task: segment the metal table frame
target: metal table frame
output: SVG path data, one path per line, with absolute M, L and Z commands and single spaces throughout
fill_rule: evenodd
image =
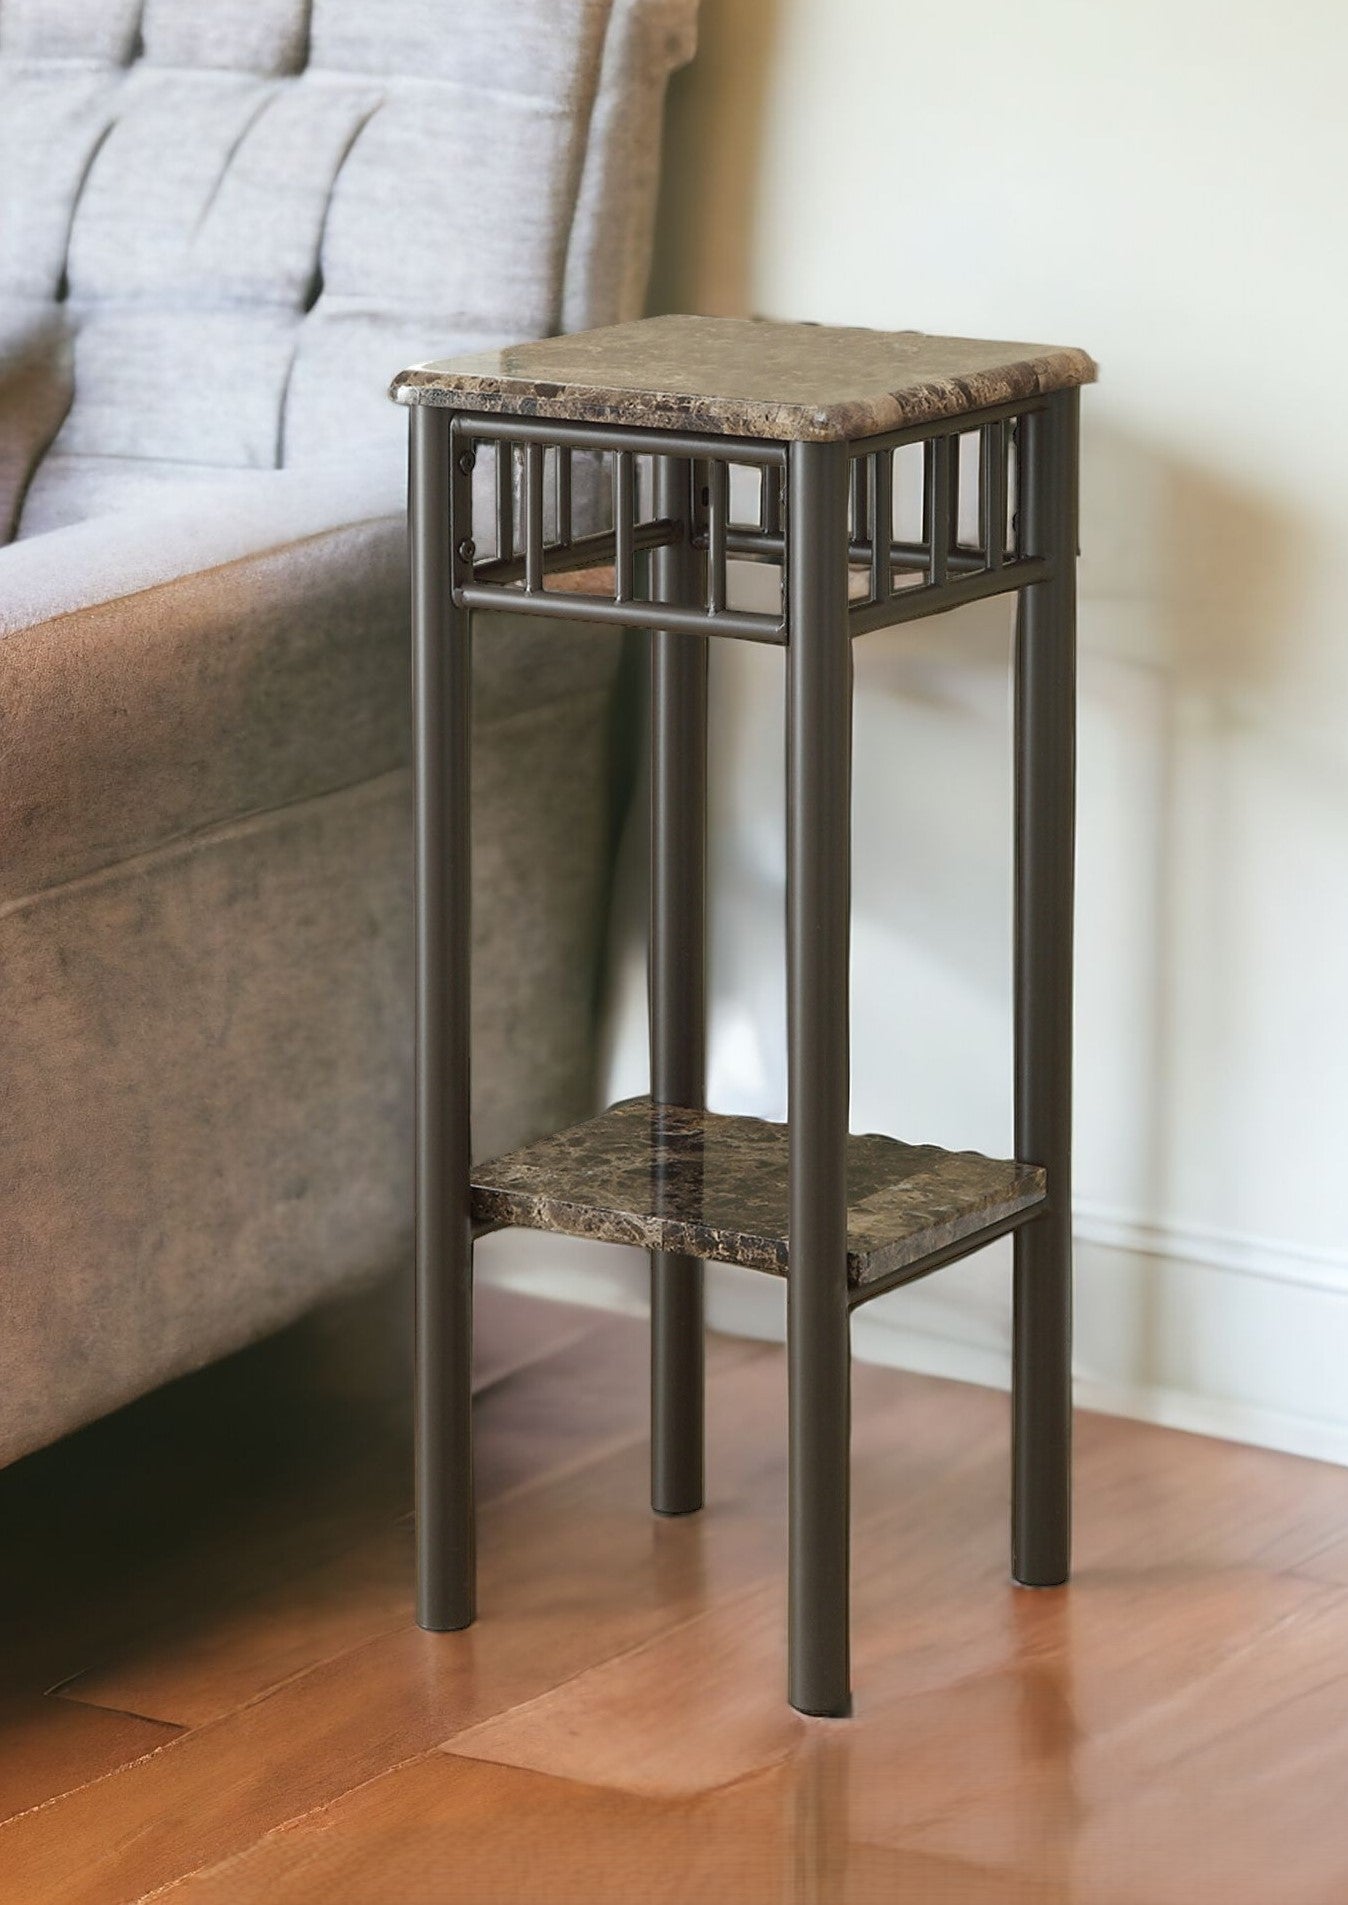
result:
M 708 637 L 725 635 L 784 646 L 788 678 L 789 1364 L 790 1428 L 789 1699 L 799 1711 L 832 1716 L 849 1712 L 850 1291 L 846 1271 L 853 635 L 1015 590 L 1014 1154 L 1047 1169 L 1048 1201 L 1014 1232 L 1012 1570 L 1028 1586 L 1064 1582 L 1070 1558 L 1071 1302 L 1070 1219 L 1077 391 L 1072 389 L 853 442 L 777 441 L 414 407 L 410 417 L 415 711 L 417 1120 L 416 1220 L 418 1621 L 431 1630 L 461 1629 L 475 1618 L 475 1554 L 471 1419 L 470 862 L 471 613 L 492 607 L 652 632 L 651 1096 L 658 1104 L 704 1105 Z M 652 1507 L 661 1514 L 689 1513 L 703 1504 L 703 1286 L 699 1260 L 652 1252 Z M 597 450 L 610 461 L 613 528 L 573 534 L 572 457 Z M 780 615 L 727 607 L 728 559 L 779 562 L 784 583 Z M 893 451 L 923 445 L 921 535 L 893 540 Z M 495 460 L 496 557 L 478 560 L 473 535 L 473 468 L 486 448 Z M 959 540 L 960 437 L 977 436 L 978 535 Z M 757 521 L 735 522 L 729 502 L 732 465 L 760 472 Z M 551 575 L 609 565 L 614 586 L 603 595 L 547 587 Z M 637 458 L 653 457 L 652 511 L 638 507 Z M 966 1254 L 958 1245 L 925 1267 Z

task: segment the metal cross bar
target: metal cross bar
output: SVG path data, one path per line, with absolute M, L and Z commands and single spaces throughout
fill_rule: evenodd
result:
M 1006 534 L 1006 461 L 1007 437 L 1005 420 L 983 425 L 980 431 L 980 508 L 979 539 L 988 570 L 999 570 L 1004 563 Z
M 1017 560 L 1033 546 L 1026 536 L 1026 505 L 1030 484 L 1030 439 L 1032 427 L 1027 417 L 1017 417 L 1011 420 L 1011 455 L 1015 489 L 1015 505 L 1011 517 L 1012 547 Z
M 707 637 L 724 635 L 780 646 L 787 638 L 782 620 L 769 614 L 723 609 L 713 616 L 705 610 L 651 602 L 618 603 L 611 597 L 541 590 L 535 594 L 465 582 L 454 587 L 455 604 L 467 608 L 547 615 L 559 620 L 598 623 L 628 628 L 670 628 Z
M 454 414 L 454 433 L 481 441 L 533 442 L 589 450 L 630 449 L 634 454 L 715 457 L 730 463 L 785 469 L 786 445 L 775 440 L 712 435 L 607 424 L 579 423 L 560 419 L 469 413 Z
M 615 565 L 617 560 L 617 537 L 613 530 L 602 530 L 578 537 L 569 542 L 546 544 L 544 551 L 544 576 Z M 474 565 L 474 582 L 501 585 L 520 582 L 524 575 L 524 556 L 519 554 L 503 559 L 491 559 Z M 665 545 L 677 536 L 677 527 L 661 518 L 653 521 L 634 525 L 632 535 L 633 553 L 651 550 Z M 508 608 L 511 602 L 507 599 L 501 605 Z
M 773 536 L 755 530 L 731 526 L 727 531 L 727 550 L 730 555 L 750 559 L 780 562 L 785 554 L 785 538 L 780 534 Z M 928 544 L 894 541 L 889 546 L 891 568 L 925 573 L 929 558 Z M 985 567 L 980 551 L 952 550 L 947 559 L 951 573 L 978 573 Z M 855 566 L 872 566 L 874 546 L 871 541 L 848 543 L 848 561 Z M 694 546 L 706 548 L 706 537 L 694 537 Z M 880 566 L 883 571 L 883 546 L 880 547 Z
M 969 573 L 961 573 L 943 583 L 897 590 L 887 602 L 861 602 L 849 610 L 849 630 L 855 636 L 940 613 L 967 603 L 1003 593 L 1017 591 L 1048 579 L 1052 565 L 1047 559 L 1022 558 L 998 570 L 976 569 Z
M 870 1283 L 860 1285 L 849 1292 L 849 1308 L 854 1311 L 875 1298 L 923 1278 L 971 1254 L 969 1238 L 965 1237 L 943 1246 Z M 1043 1207 L 1035 1206 L 997 1219 L 979 1230 L 975 1247 L 980 1250 L 993 1241 L 1018 1231 L 1038 1220 Z
M 872 540 L 869 525 L 869 470 L 870 458 L 862 451 L 851 458 L 849 476 L 849 498 L 850 538 L 853 543 L 867 544 Z
M 524 504 L 525 526 L 524 548 L 526 592 L 531 595 L 542 593 L 543 584 L 544 527 L 543 518 L 543 445 L 536 441 L 527 441 L 524 452 Z
M 499 440 L 494 446 L 495 480 L 495 511 L 496 549 L 498 558 L 509 558 L 514 550 L 514 446 Z
M 573 542 L 573 485 L 572 452 L 569 447 L 558 445 L 556 451 L 556 539 L 558 544 L 567 545 Z
M 871 453 L 869 460 L 871 494 L 870 509 L 872 527 L 871 570 L 871 595 L 877 606 L 887 603 L 891 595 L 895 562 L 894 545 L 892 538 L 893 522 L 892 484 L 893 478 L 892 451 L 881 450 Z
M 952 525 L 952 468 L 958 468 L 952 454 L 953 436 L 946 434 L 929 440 L 926 449 L 924 480 L 924 538 L 928 547 L 927 577 L 930 587 L 941 588 L 946 580 L 949 566 Z
M 635 482 L 633 454 L 629 449 L 613 452 L 612 480 L 614 537 L 615 599 L 618 603 L 630 603 L 635 597 L 634 574 Z
M 707 591 L 706 595 L 707 611 L 711 616 L 720 613 L 726 606 L 727 540 L 729 501 L 728 465 L 717 458 L 708 465 Z
M 761 531 L 768 535 L 779 535 L 782 530 L 782 472 L 770 464 L 761 471 L 759 524 Z

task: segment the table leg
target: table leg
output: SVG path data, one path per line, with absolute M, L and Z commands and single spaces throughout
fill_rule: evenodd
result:
M 790 1408 L 789 1699 L 800 1712 L 839 1716 L 850 1712 L 849 1587 L 850 1343 L 846 1254 L 847 1220 L 846 1148 L 849 1107 L 849 987 L 852 668 L 846 578 L 848 459 L 844 444 L 801 442 L 790 446 L 788 473 L 788 845 L 787 850 L 789 1150 L 788 1376 Z
M 414 696 L 416 1029 L 416 1383 L 415 1387 L 417 1619 L 425 1629 L 450 1630 L 468 1626 L 475 1617 L 475 1548 L 471 1403 L 472 1289 L 470 1067 L 471 845 L 470 841 L 471 641 L 469 614 L 452 603 L 451 584 L 460 542 L 471 534 L 471 475 L 447 410 L 420 405 L 411 411 L 410 501 Z
M 707 764 L 708 641 L 695 634 L 656 630 L 651 636 L 652 706 L 650 992 L 651 1086 L 653 1102 L 701 1108 L 705 1101 L 706 786 Z M 677 1514 L 699 1510 L 704 1501 L 704 1264 L 695 1257 L 654 1250 L 651 1254 L 651 1504 L 656 1513 Z M 692 465 L 685 458 L 659 457 L 655 459 L 655 514 L 683 524 L 682 542 L 656 551 L 653 560 L 657 598 L 686 606 L 695 600 L 698 564 L 690 542 Z
M 1077 540 L 1077 391 L 1053 396 L 1047 410 L 1028 415 L 1021 531 L 1026 552 L 1050 558 L 1052 576 L 1021 593 L 1016 646 L 1015 1155 L 1047 1168 L 1048 1211 L 1016 1233 L 1014 1251 L 1012 1528 L 1012 1571 L 1017 1582 L 1038 1587 L 1060 1584 L 1070 1572 L 1072 1395 L 1071 1136 L 1075 726 L 1075 571 Z

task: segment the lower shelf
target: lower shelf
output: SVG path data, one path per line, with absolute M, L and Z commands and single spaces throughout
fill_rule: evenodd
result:
M 642 1097 L 619 1103 L 600 1115 L 474 1169 L 473 1221 L 484 1228 L 517 1226 L 663 1250 L 785 1275 L 788 1268 L 788 1127 L 751 1118 L 654 1105 Z M 848 1279 L 856 1295 L 898 1282 L 979 1246 L 1035 1213 L 1047 1196 L 1042 1168 L 868 1134 L 848 1138 Z

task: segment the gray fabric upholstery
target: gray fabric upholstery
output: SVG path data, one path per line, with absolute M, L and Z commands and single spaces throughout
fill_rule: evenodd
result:
M 17 797 L 0 867 L 0 906 L 217 823 L 300 801 L 406 764 L 408 747 L 407 594 L 405 540 L 400 520 L 378 517 L 343 524 L 10 631 L 0 643 L 5 699 L 5 776 Z M 564 624 L 541 635 L 536 621 L 501 616 L 484 623 L 476 646 L 475 717 L 482 730 L 544 705 L 564 712 L 570 698 L 606 691 L 616 660 L 612 637 Z
M 271 468 L 358 454 L 397 466 L 402 441 L 382 402 L 390 366 L 438 353 L 614 319 L 638 308 L 648 259 L 661 94 L 669 68 L 690 53 L 694 0 L 312 0 L 146 0 L 143 11 L 86 0 L 0 0 L 0 300 L 63 307 L 75 330 L 74 400 L 47 455 L 42 440 L 29 448 L 30 499 L 19 533 L 34 534 L 116 505 L 120 480 L 139 498 L 142 472 L 89 471 L 90 456 L 194 467 Z M 346 386 L 347 402 L 333 404 L 334 378 Z
M 134 53 L 142 15 L 142 0 L 6 0 L 0 15 L 0 55 L 11 58 L 126 63 Z
M 8 542 L 14 531 L 30 474 L 44 446 L 50 441 L 68 407 L 73 390 L 73 355 L 69 325 L 64 312 L 57 306 L 18 300 L 0 300 L 0 547 Z
M 635 315 L 648 261 L 661 97 L 669 69 L 692 50 L 689 0 L 45 0 L 0 0 L 0 956 L 6 1137 L 0 1174 L 0 1462 L 287 1319 L 334 1285 L 392 1264 L 408 1247 L 409 935 L 404 419 L 383 395 L 393 369 L 454 348 Z M 572 1117 L 589 1103 L 592 1011 L 607 876 L 614 635 L 491 617 L 482 626 L 475 667 L 475 1134 L 486 1151 Z
M 409 799 L 405 772 L 192 835 L 0 911 L 0 955 L 9 1001 L 0 1048 L 6 1079 L 4 1330 L 0 1345 L 0 1462 L 288 1320 L 332 1288 L 393 1264 L 410 1246 Z M 591 998 L 601 922 L 608 811 L 602 744 L 607 690 L 527 711 L 478 737 L 475 789 L 479 811 L 475 956 L 486 981 L 475 992 L 475 1134 L 488 1151 L 588 1110 Z

